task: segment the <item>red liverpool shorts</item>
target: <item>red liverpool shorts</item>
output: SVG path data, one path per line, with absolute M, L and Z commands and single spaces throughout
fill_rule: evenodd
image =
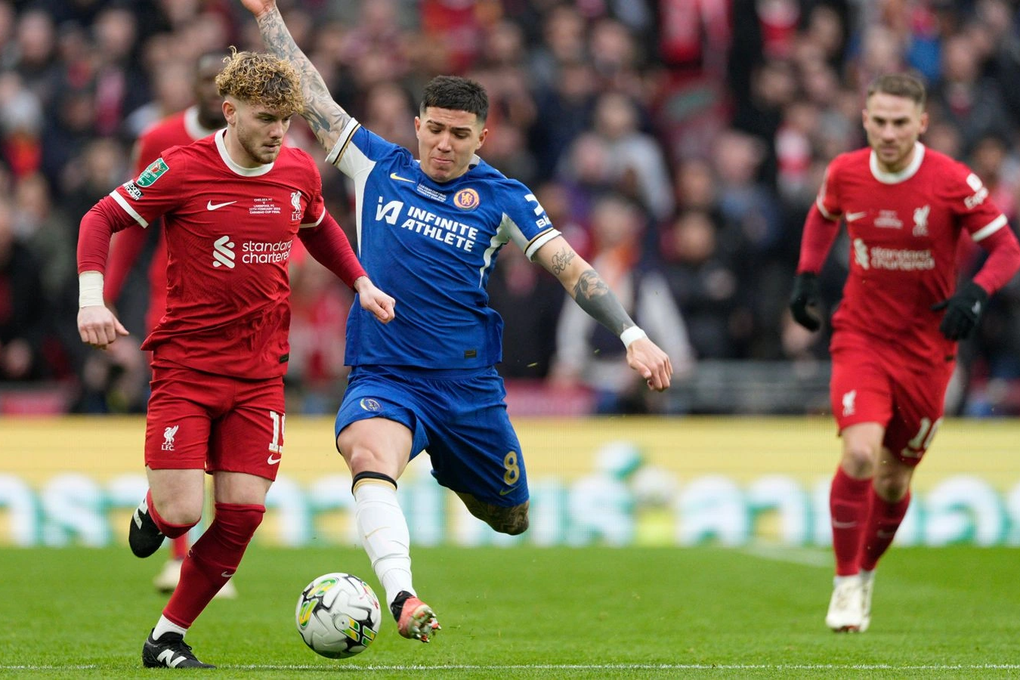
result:
M 223 471 L 246 473 L 272 480 L 276 478 L 283 452 L 285 419 L 283 378 L 279 377 L 263 380 L 249 381 L 195 371 L 181 367 L 154 368 L 148 409 L 145 448 L 145 463 L 152 469 L 204 469 L 208 472 Z
M 832 369 L 830 396 L 833 413 L 840 431 L 852 425 L 869 422 L 878 423 L 886 427 L 883 445 L 907 465 L 917 465 L 932 441 L 943 416 L 945 393 L 954 368 L 954 362 L 921 365 L 917 359 L 898 352 L 877 340 L 843 331 L 835 334 L 831 347 Z

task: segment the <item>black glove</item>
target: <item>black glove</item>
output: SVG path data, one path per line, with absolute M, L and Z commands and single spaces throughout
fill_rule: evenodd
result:
M 812 332 L 821 329 L 822 321 L 818 313 L 813 313 L 808 309 L 812 307 L 820 310 L 821 304 L 821 294 L 816 274 L 806 272 L 797 275 L 795 281 L 789 304 L 793 317 L 800 325 Z
M 956 341 L 968 338 L 976 327 L 988 301 L 988 293 L 980 286 L 972 281 L 968 281 L 959 287 L 953 296 L 930 307 L 932 311 L 947 310 L 938 328 L 947 339 Z

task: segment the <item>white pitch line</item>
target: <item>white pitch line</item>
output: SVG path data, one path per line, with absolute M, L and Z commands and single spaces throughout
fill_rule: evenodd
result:
M 940 671 L 965 670 L 1020 670 L 1020 664 L 936 664 L 914 665 L 872 664 L 523 664 L 489 665 L 456 664 L 434 665 L 353 665 L 349 668 L 361 671 L 436 671 L 440 670 L 463 671 L 539 670 L 584 670 L 588 671 L 637 670 L 803 670 L 811 671 L 826 670 L 832 671 L 849 670 Z M 219 665 L 220 669 L 232 669 L 282 671 L 313 671 L 328 668 L 328 664 L 312 665 L 227 665 Z M 11 670 L 38 671 L 65 670 L 94 670 L 102 667 L 98 665 L 0 665 L 0 671 Z
M 756 544 L 738 550 L 742 553 L 751 556 L 772 561 L 782 562 L 813 567 L 831 567 L 833 563 L 831 555 L 823 552 L 798 548 L 777 546 L 768 544 Z

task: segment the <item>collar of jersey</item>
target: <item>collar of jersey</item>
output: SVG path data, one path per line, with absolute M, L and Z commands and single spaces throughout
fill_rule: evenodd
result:
M 225 128 L 215 133 L 215 140 L 216 146 L 221 158 L 230 170 L 238 175 L 249 177 L 260 176 L 269 172 L 274 168 L 274 163 L 270 163 L 257 166 L 253 168 L 246 168 L 239 165 L 231 159 L 225 145 L 224 139 L 227 129 Z
M 885 184 L 897 184 L 907 180 L 915 175 L 924 159 L 925 152 L 925 148 L 923 144 L 915 141 L 914 156 L 911 162 L 907 167 L 900 171 L 895 173 L 891 173 L 880 170 L 875 152 L 871 150 L 869 163 L 871 172 L 874 178 L 878 181 Z
M 210 129 L 206 128 L 200 123 L 198 115 L 198 107 L 193 105 L 186 110 L 183 117 L 184 126 L 187 133 L 192 140 L 197 141 L 215 133 L 218 129 Z

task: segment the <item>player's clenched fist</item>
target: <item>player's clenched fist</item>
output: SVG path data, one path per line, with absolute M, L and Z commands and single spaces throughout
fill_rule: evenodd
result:
M 395 300 L 389 295 L 377 288 L 367 276 L 357 278 L 354 286 L 359 295 L 359 300 L 361 307 L 375 316 L 378 321 L 385 324 L 395 318 Z
M 126 336 L 130 334 L 113 313 L 106 306 L 83 306 L 78 313 L 77 320 L 78 328 L 82 342 L 100 349 L 105 349 L 120 336 Z
M 633 342 L 627 347 L 627 361 L 629 366 L 645 378 L 649 388 L 661 392 L 669 388 L 673 371 L 670 359 L 666 353 L 648 338 L 644 337 Z
M 241 0 L 243 6 L 250 11 L 257 17 L 264 13 L 272 10 L 276 5 L 275 0 Z

